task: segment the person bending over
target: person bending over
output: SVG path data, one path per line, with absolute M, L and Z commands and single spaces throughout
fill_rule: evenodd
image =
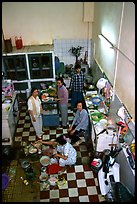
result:
M 57 137 L 55 141 L 42 141 L 41 139 L 41 143 L 47 145 L 51 145 L 56 148 L 57 153 L 54 154 L 54 162 L 52 161 L 54 163 L 59 163 L 59 166 L 63 167 L 63 170 L 65 170 L 65 166 L 68 165 L 74 165 L 76 162 L 77 153 L 75 149 L 66 139 L 68 139 L 63 135 L 59 135 L 61 136 Z

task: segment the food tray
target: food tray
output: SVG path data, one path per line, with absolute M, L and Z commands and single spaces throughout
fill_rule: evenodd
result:
M 102 100 L 100 97 L 96 96 L 94 97 L 92 97 L 91 100 L 94 106 L 95 105 L 99 105 Z

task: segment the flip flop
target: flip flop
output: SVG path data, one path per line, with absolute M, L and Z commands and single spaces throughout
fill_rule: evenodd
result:
M 38 139 L 42 139 L 42 137 L 41 136 L 37 136 Z
M 79 140 L 74 144 L 77 146 L 83 142 L 81 139 Z

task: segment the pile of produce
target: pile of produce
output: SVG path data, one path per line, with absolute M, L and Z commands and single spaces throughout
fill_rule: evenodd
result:
M 55 96 L 56 94 L 56 89 L 52 87 L 50 87 L 47 89 L 47 93 L 50 95 L 48 96 Z
M 98 122 L 102 119 L 103 119 L 103 115 L 99 112 L 98 111 L 96 112 L 92 112 L 91 115 L 92 120 L 97 123 Z

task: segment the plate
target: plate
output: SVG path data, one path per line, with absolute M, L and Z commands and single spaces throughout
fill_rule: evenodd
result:
M 99 105 L 102 100 L 100 97 L 94 96 L 96 97 L 92 97 L 91 100 L 94 106 L 95 105 Z
M 29 153 L 32 154 L 36 153 L 37 152 L 37 148 L 35 147 L 30 147 L 29 149 Z
M 50 157 L 46 156 L 42 156 L 40 159 L 40 162 L 42 166 L 48 166 L 50 163 Z
M 48 177 L 48 175 L 44 175 L 46 176 L 44 178 L 41 174 L 39 177 L 40 182 L 41 181 L 47 181 Z
M 106 126 L 108 122 L 106 119 L 102 119 L 101 118 L 100 123 L 102 126 Z
M 57 178 L 55 177 L 50 177 L 50 179 L 48 180 L 50 184 L 50 185 L 55 186 L 57 181 Z

